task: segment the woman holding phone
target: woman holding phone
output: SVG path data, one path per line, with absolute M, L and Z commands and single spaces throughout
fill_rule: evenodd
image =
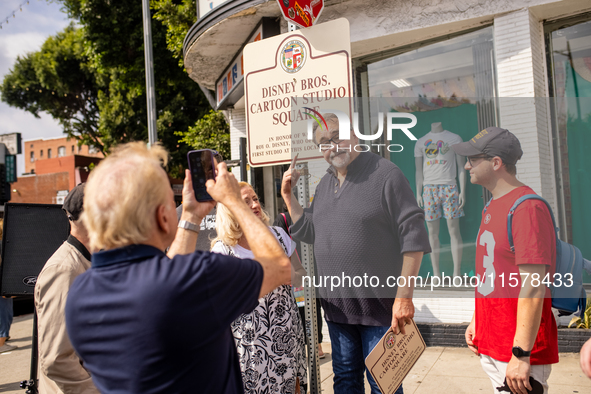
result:
M 232 323 L 232 330 L 239 356 L 245 393 L 305 393 L 305 385 L 307 378 L 304 344 L 304 336 L 296 302 L 289 284 L 280 286 L 263 298 L 259 299 L 259 304 L 252 312 L 242 315 Z M 252 259 L 253 255 L 240 226 L 227 208 L 218 203 L 216 222 L 217 237 L 212 241 L 212 252 Z M 257 194 L 248 183 L 240 182 L 242 198 L 258 218 L 269 226 L 269 218 L 260 205 Z M 283 229 L 276 227 L 269 227 L 289 257 L 295 251 L 295 245 Z

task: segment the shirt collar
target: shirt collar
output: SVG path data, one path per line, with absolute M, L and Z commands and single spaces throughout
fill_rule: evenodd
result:
M 356 159 L 349 164 L 347 168 L 347 175 L 351 174 L 352 175 L 366 167 L 366 163 L 367 164 L 370 158 L 371 153 L 365 152 L 360 152 Z M 331 165 L 327 170 L 328 173 L 336 177 L 337 177 L 337 172 L 335 168 Z
M 77 238 L 70 234 L 67 240 L 67 242 L 73 246 L 75 248 L 89 261 L 91 260 L 91 255 L 87 248 L 80 242 Z
M 119 248 L 97 252 L 92 255 L 92 268 L 98 268 L 123 263 L 133 262 L 136 260 L 144 260 L 149 257 L 159 256 L 161 257 L 165 256 L 164 252 L 153 246 L 140 244 L 135 244 Z

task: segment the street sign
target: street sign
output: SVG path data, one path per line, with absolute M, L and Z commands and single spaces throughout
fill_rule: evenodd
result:
M 6 155 L 5 157 L 6 173 L 6 182 L 11 183 L 13 183 L 17 181 L 17 172 L 16 159 L 16 155 Z
M 324 7 L 324 0 L 277 0 L 283 15 L 286 20 L 303 28 L 309 27 L 315 24 Z
M 246 124 L 248 143 L 248 161 L 253 166 L 266 166 L 290 163 L 293 156 L 298 153 L 301 162 L 322 157 L 319 149 L 309 137 L 307 131 L 312 125 L 312 117 L 316 111 L 330 110 L 339 111 L 351 117 L 352 78 L 349 22 L 342 18 L 304 29 L 298 30 L 248 44 L 244 49 L 245 99 Z

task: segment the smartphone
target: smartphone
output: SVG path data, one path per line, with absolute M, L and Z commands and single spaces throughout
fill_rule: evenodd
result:
M 207 192 L 205 183 L 210 179 L 215 179 L 215 173 L 216 167 L 214 158 L 217 152 L 209 149 L 203 149 L 201 150 L 195 150 L 188 152 L 187 156 L 188 160 L 188 166 L 191 173 L 193 186 L 196 199 L 200 202 L 214 200 Z

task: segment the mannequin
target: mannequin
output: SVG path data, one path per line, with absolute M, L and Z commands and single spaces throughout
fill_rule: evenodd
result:
M 440 276 L 439 261 L 440 244 L 439 237 L 439 229 L 441 216 L 445 218 L 450 236 L 452 257 L 454 266 L 453 276 L 461 276 L 462 244 L 459 219 L 464 215 L 462 210 L 465 200 L 465 191 L 466 175 L 464 170 L 465 158 L 454 153 L 450 146 L 463 141 L 458 135 L 443 129 L 441 122 L 431 124 L 431 131 L 426 135 L 417 141 L 415 148 L 416 184 L 417 201 L 419 206 L 425 210 L 429 239 L 432 249 L 431 258 L 433 269 L 433 276 Z M 459 181 L 460 192 L 457 191 L 456 177 Z

